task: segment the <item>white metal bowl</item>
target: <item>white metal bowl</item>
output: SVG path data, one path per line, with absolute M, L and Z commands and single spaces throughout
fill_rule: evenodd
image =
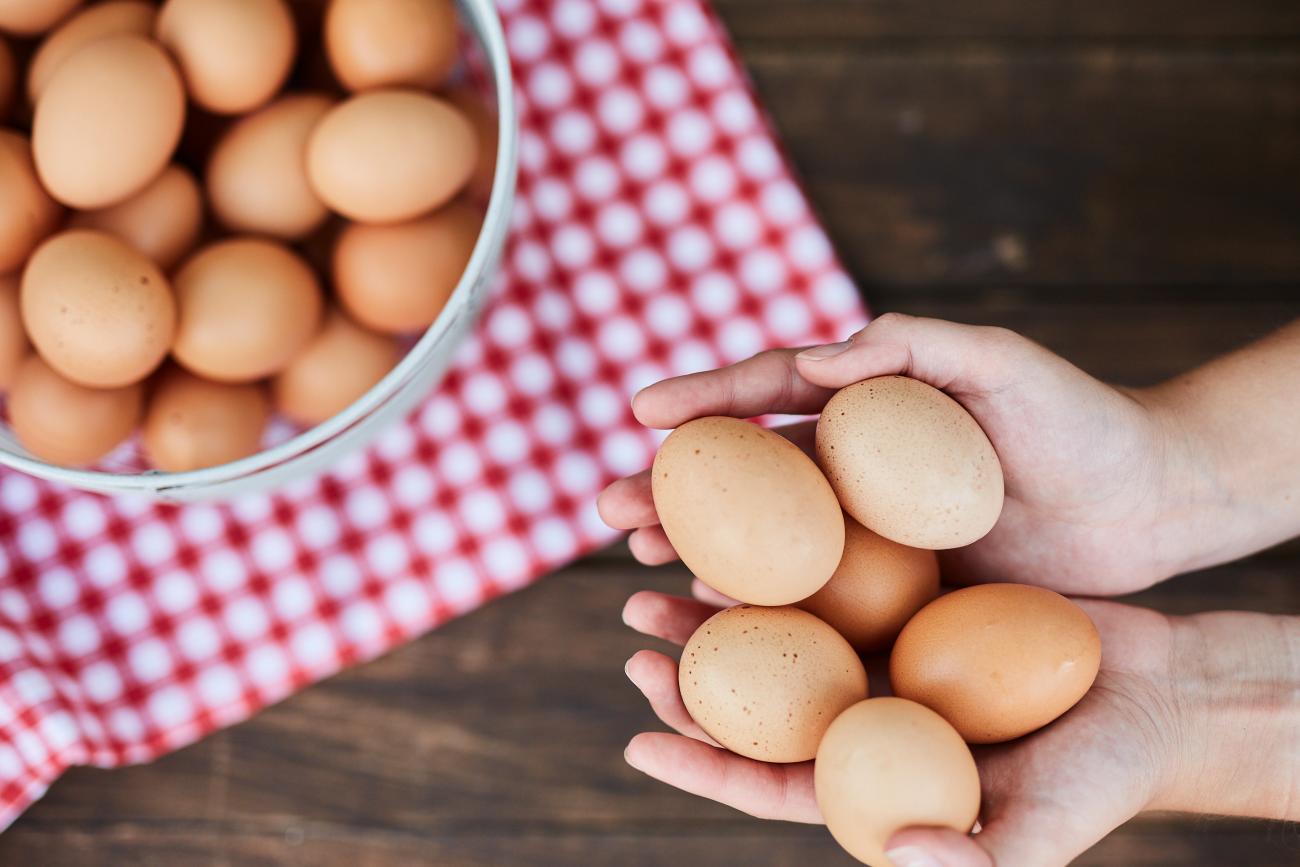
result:
M 0 464 L 49 480 L 100 493 L 149 495 L 164 501 L 182 502 L 226 498 L 274 488 L 291 480 L 321 473 L 348 453 L 367 444 L 387 426 L 405 416 L 443 378 L 455 349 L 462 343 L 480 313 L 505 242 L 515 190 L 518 131 L 510 65 L 500 21 L 491 0 L 458 0 L 463 26 L 485 58 L 484 71 L 496 101 L 500 122 L 495 176 L 484 222 L 467 268 L 439 317 L 409 350 L 400 363 L 362 397 L 338 415 L 283 442 L 235 462 L 193 471 L 174 473 L 153 471 L 129 472 L 106 469 L 79 470 L 49 464 L 30 455 L 5 427 L 0 425 Z

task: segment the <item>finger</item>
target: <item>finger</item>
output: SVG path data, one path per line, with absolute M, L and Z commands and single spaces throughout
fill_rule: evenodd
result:
M 650 591 L 640 591 L 628 599 L 623 611 L 624 623 L 638 632 L 665 640 L 682 646 L 703 622 L 719 611 L 716 607 L 693 600 Z
M 617 480 L 604 489 L 597 499 L 597 510 L 602 520 L 610 527 L 621 530 L 631 530 L 656 524 L 658 520 L 652 496 L 650 471 L 646 470 L 634 475 Z
M 1005 329 L 966 325 L 939 320 L 891 313 L 879 317 L 847 341 L 806 350 L 798 355 L 795 363 L 801 378 L 822 387 L 837 389 L 871 377 L 895 374 L 910 376 L 955 395 L 983 395 L 1000 390 L 1019 366 L 1013 362 L 1027 353 L 1042 351 L 1036 344 Z
M 833 392 L 810 383 L 801 376 L 793 361 L 798 350 L 771 350 L 727 367 L 668 379 L 643 389 L 633 398 L 633 412 L 640 423 L 653 428 L 674 428 L 687 421 L 704 416 L 718 415 L 746 418 L 767 414 L 813 414 L 819 412 Z
M 697 578 L 692 580 L 691 589 L 692 596 L 701 602 L 721 608 L 726 608 L 738 605 L 738 601 L 715 590 Z
M 635 559 L 645 565 L 652 566 L 662 565 L 677 560 L 678 556 L 662 527 L 655 525 L 635 530 L 628 538 L 629 548 Z
M 894 834 L 886 844 L 886 854 L 896 867 L 989 867 L 993 867 L 992 857 L 971 836 L 946 828 L 924 827 L 907 829 Z
M 631 766 L 656 779 L 695 795 L 719 802 L 758 818 L 820 824 L 822 820 L 813 792 L 812 762 L 784 765 L 759 762 L 680 736 L 661 733 L 642 733 L 633 738 L 625 752 L 626 759 Z
M 653 711 L 662 722 L 682 735 L 715 746 L 716 742 L 692 719 L 682 700 L 678 682 L 678 667 L 676 662 L 663 654 L 648 650 L 642 650 L 630 658 L 625 667 L 626 674 L 647 699 Z

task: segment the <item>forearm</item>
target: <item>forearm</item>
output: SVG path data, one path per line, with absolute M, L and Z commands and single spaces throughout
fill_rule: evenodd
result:
M 1232 560 L 1300 534 L 1300 324 L 1298 320 L 1260 341 L 1138 395 L 1162 424 L 1173 475 L 1181 481 L 1169 490 L 1167 506 L 1170 522 L 1178 526 L 1185 537 L 1185 560 L 1177 571 L 1186 571 Z
M 1169 777 L 1151 808 L 1158 809 L 1300 821 L 1300 618 L 1238 612 L 1219 612 L 1175 619 L 1171 666 L 1173 673 L 1171 703 L 1174 718 L 1179 721 Z

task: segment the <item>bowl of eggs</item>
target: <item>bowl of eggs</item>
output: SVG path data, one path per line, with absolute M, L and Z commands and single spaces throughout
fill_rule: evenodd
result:
M 322 472 L 409 412 L 439 381 L 480 311 L 505 240 L 514 193 L 517 137 L 510 66 L 498 18 L 489 0 L 104 0 L 0 0 L 0 393 L 4 394 L 0 465 L 97 493 L 138 493 L 173 502 L 233 497 Z

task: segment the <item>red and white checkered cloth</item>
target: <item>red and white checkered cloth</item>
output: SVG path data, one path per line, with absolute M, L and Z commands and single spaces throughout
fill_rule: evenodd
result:
M 518 206 L 497 292 L 443 385 L 412 417 L 324 478 L 232 504 L 173 507 L 79 493 L 5 470 L 0 477 L 0 825 L 7 825 L 70 764 L 109 766 L 148 760 L 234 722 L 312 682 L 367 659 L 612 540 L 594 512 L 594 496 L 608 481 L 648 465 L 658 438 L 634 423 L 627 401 L 637 389 L 662 377 L 726 364 L 770 346 L 837 339 L 863 323 L 864 310 L 781 157 L 720 26 L 698 0 L 511 0 L 500 5 L 520 92 L 522 132 Z

